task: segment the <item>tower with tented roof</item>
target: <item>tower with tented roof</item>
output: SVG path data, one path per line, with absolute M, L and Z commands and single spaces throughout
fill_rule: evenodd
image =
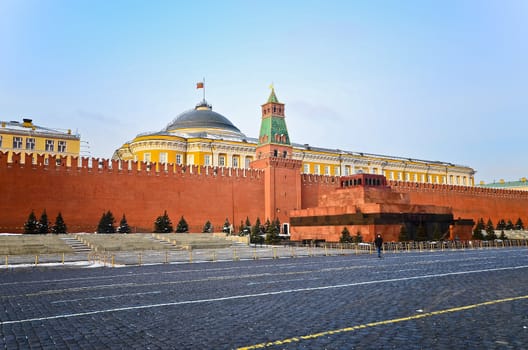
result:
M 256 160 L 251 163 L 252 168 L 265 169 L 265 201 L 264 206 L 266 219 L 272 220 L 277 219 L 282 223 L 288 216 L 289 210 L 301 208 L 301 193 L 300 172 L 302 161 L 292 158 L 293 150 L 285 120 L 285 105 L 279 101 L 275 93 L 274 87 L 272 87 L 270 95 L 266 103 L 261 106 L 262 117 L 256 153 Z

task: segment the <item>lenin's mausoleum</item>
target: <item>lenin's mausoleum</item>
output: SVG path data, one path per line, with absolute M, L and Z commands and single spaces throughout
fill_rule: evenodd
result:
M 381 233 L 386 241 L 396 240 L 402 227 L 415 239 L 419 226 L 432 238 L 434 230 L 440 230 L 444 237 L 470 239 L 473 226 L 478 219 L 507 220 L 528 222 L 528 191 L 476 187 L 474 183 L 474 169 L 446 162 L 430 161 L 328 149 L 292 143 L 286 124 L 285 104 L 280 103 L 273 89 L 268 99 L 261 107 L 260 133 L 257 138 L 247 137 L 225 117 L 213 111 L 205 99 L 192 110 L 179 115 L 160 132 L 140 134 L 114 152 L 112 159 L 83 158 L 71 150 L 69 142 L 74 142 L 78 150 L 79 138 L 53 135 L 49 130 L 41 130 L 27 120 L 9 132 L 11 123 L 2 122 L 0 134 L 0 184 L 2 191 L 0 203 L 0 232 L 20 232 L 31 210 L 38 216 L 44 209 L 52 220 L 60 211 L 70 232 L 94 232 L 102 213 L 110 210 L 117 219 L 125 214 L 129 225 L 137 232 L 152 232 L 154 220 L 166 210 L 174 223 L 183 215 L 192 232 L 200 232 L 207 220 L 213 224 L 215 231 L 220 231 L 226 219 L 237 227 L 248 218 L 252 222 L 279 219 L 283 232 L 291 234 L 291 240 L 313 240 L 338 241 L 345 226 L 353 236 L 359 231 L 366 241 L 372 240 L 375 233 Z M 38 144 L 42 138 L 43 152 L 26 146 Z M 53 148 L 55 136 L 61 146 Z

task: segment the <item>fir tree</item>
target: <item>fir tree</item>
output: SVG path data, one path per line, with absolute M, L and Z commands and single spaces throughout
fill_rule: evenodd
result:
M 255 224 L 252 228 L 250 239 L 250 243 L 258 244 L 262 244 L 264 242 L 264 238 L 260 235 L 264 232 L 261 225 L 260 218 L 257 217 Z
M 502 240 L 506 240 L 507 239 L 507 235 L 506 237 L 504 230 L 502 230 L 499 238 Z
M 114 225 L 115 221 L 115 219 L 113 215 L 110 211 L 105 212 L 107 213 L 103 213 L 98 225 L 97 229 L 97 233 L 102 233 L 106 234 L 115 233 L 116 229 Z
M 351 243 L 353 240 L 347 227 L 344 227 L 342 231 L 341 232 L 341 236 L 339 242 L 342 243 Z
M 420 223 L 417 229 L 417 238 L 416 236 L 417 241 L 427 241 L 428 237 L 426 227 L 421 223 Z
M 158 217 L 155 222 L 154 225 L 154 232 L 157 233 L 169 233 L 173 231 L 173 228 L 172 223 L 168 215 L 166 210 L 165 210 L 163 215 Z
M 360 231 L 358 231 L 357 230 L 356 235 L 354 238 L 354 243 L 362 243 L 363 241 L 363 239 Z
M 265 242 L 268 244 L 277 244 L 279 241 L 279 235 L 278 237 L 279 231 L 275 221 L 271 224 L 268 218 L 265 225 L 266 227 L 266 235 Z
M 226 233 L 230 233 L 230 223 L 227 217 L 226 219 L 223 226 L 222 232 Z
M 63 219 L 61 212 L 59 212 L 56 218 L 55 223 L 52 227 L 51 231 L 55 234 L 63 234 L 67 233 L 67 227 Z
M 131 229 L 128 224 L 124 213 L 123 215 L 118 228 L 117 231 L 119 233 L 126 234 L 131 233 Z
M 492 222 L 491 218 L 489 218 L 485 228 L 486 232 L 486 239 L 489 240 L 493 240 L 497 238 L 497 235 L 496 237 L 494 226 Z
M 400 242 L 404 242 L 409 240 L 409 238 L 407 232 L 406 226 L 402 224 L 400 230 L 399 236 L 398 237 L 398 241 Z
M 474 230 L 473 231 L 473 239 L 480 240 L 482 240 L 484 237 L 482 233 L 482 232 L 485 228 L 483 218 L 480 218 L 476 225 Z
M 512 223 L 511 219 L 508 219 L 508 220 L 505 226 L 505 230 L 513 230 L 514 228 L 513 221 Z
M 44 213 L 42 213 L 38 223 L 38 230 L 40 234 L 45 234 L 49 233 L 50 230 L 48 217 L 45 208 L 43 212 Z
M 177 225 L 176 232 L 179 233 L 184 233 L 189 231 L 189 229 L 188 225 L 183 216 L 181 216 L 181 218 Z
M 247 235 L 251 233 L 251 224 L 249 218 L 250 217 L 246 217 L 245 223 L 244 224 L 241 230 L 241 232 L 243 235 Z
M 281 230 L 281 224 L 279 219 L 277 217 L 273 222 L 273 226 L 274 224 L 277 232 L 277 234 L 280 234 Z
M 515 225 L 515 229 L 518 230 L 524 230 L 524 226 L 523 222 L 520 217 L 519 217 Z
M 212 225 L 210 221 L 208 220 L 205 224 L 202 230 L 202 233 L 211 233 L 212 231 Z
M 433 240 L 438 241 L 442 239 L 442 234 L 440 229 L 438 223 L 435 223 L 433 226 Z
M 32 210 L 28 217 L 28 219 L 24 224 L 24 234 L 35 234 L 39 233 L 38 226 L 38 222 L 35 215 L 33 210 Z
M 502 220 L 499 220 L 495 229 L 496 230 L 501 231 L 499 230 L 504 230 L 506 228 L 506 224 L 504 219 L 500 219 Z

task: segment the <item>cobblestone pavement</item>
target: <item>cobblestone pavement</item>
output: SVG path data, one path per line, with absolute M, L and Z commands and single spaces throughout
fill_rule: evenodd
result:
M 456 349 L 528 349 L 528 248 L 519 248 L 388 254 L 379 260 L 375 255 L 348 255 L 220 262 L 165 264 L 116 268 L 35 267 L 0 270 L 0 348 L 13 349 L 238 349 Z

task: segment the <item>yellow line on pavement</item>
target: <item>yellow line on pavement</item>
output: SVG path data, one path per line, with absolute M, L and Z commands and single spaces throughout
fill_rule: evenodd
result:
M 524 299 L 528 299 L 528 295 L 520 296 L 494 300 L 468 305 L 441 310 L 430 312 L 422 313 L 406 317 L 399 318 L 375 322 L 359 325 L 338 329 L 325 331 L 317 333 L 268 342 L 251 345 L 250 346 L 240 347 L 236 350 L 245 350 L 260 349 L 273 346 L 278 346 L 301 341 L 304 340 L 314 339 L 325 336 L 348 332 L 350 332 L 361 329 L 402 322 L 420 319 L 434 316 L 444 314 L 457 312 L 496 304 L 520 300 Z

